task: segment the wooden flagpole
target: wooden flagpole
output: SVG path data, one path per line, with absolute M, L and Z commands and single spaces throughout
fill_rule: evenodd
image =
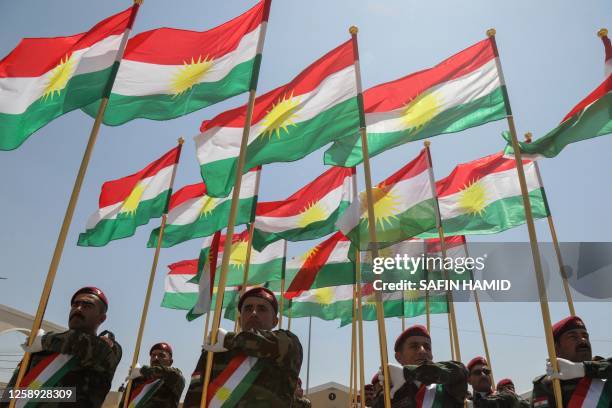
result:
M 546 194 L 544 194 L 545 203 L 548 213 L 547 219 L 559 267 L 559 272 L 561 276 L 568 306 L 571 316 L 575 316 L 576 314 L 573 301 L 565 268 L 553 220 L 547 200 Z M 545 191 L 539 168 L 538 161 L 533 161 L 539 184 L 543 191 Z M 525 134 L 525 139 L 526 143 L 531 143 L 532 138 L 532 134 L 529 132 Z
M 78 200 L 80 192 L 89 164 L 108 102 L 110 93 L 115 80 L 119 64 L 117 64 L 112 71 L 104 96 L 101 101 L 86 147 L 77 175 L 56 243 L 39 302 L 36 314 L 32 323 L 31 331 L 27 341 L 28 346 L 32 345 L 41 326 L 62 255 L 66 239 Z M 130 20 L 122 38 L 115 60 L 120 62 L 124 53 L 132 26 L 143 0 L 134 0 Z M 21 361 L 14 388 L 18 388 L 25 375 L 30 362 L 31 353 L 26 352 Z M 10 399 L 9 408 L 15 408 L 16 399 Z
M 281 279 L 281 291 L 280 295 L 279 316 L 279 329 L 282 329 L 283 314 L 284 308 L 284 304 L 285 282 L 285 269 L 283 268 Z M 284 258 L 286 261 L 287 247 L 287 242 L 285 239 L 284 244 Z
M 356 268 L 357 312 L 358 334 L 359 344 L 358 342 L 359 362 L 359 366 L 360 394 L 362 403 L 365 404 L 365 374 L 364 369 L 365 359 L 364 355 L 363 322 L 362 295 L 361 274 L 360 253 L 358 248 L 356 248 L 355 263 L 356 261 Z
M 165 228 L 167 219 L 167 213 L 175 179 L 184 139 L 182 137 L 178 139 L 178 147 L 177 160 L 172 172 L 167 201 L 162 218 L 155 252 L 151 268 L 143 306 L 137 337 L 132 360 L 129 371 L 129 374 L 135 368 L 138 361 L 144 330 L 148 313 L 149 305 L 158 262 Z M 129 379 L 122 398 L 118 399 L 121 401 L 124 399 L 128 401 L 132 386 L 132 379 Z
M 504 79 L 497 46 L 495 38 L 496 33 L 495 29 L 489 29 L 487 33 L 492 45 L 496 59 L 496 64 L 502 85 L 502 89 L 507 112 L 507 119 L 510 131 L 521 191 L 533 258 L 535 272 L 539 295 L 539 300 L 540 304 L 549 359 L 554 371 L 557 372 L 559 368 L 554 345 L 551 320 L 546 290 L 536 232 L 532 214 L 531 205 L 528 194 L 526 180 L 515 125 Z M 560 383 L 559 379 L 553 379 L 553 387 L 557 408 L 562 408 L 563 404 Z
M 376 234 L 376 221 L 373 204 L 372 182 L 368 148 L 364 108 L 363 107 L 363 101 L 361 77 L 357 37 L 358 28 L 352 25 L 349 30 L 352 38 L 355 62 L 356 79 L 360 119 L 360 133 L 362 145 L 362 150 L 367 201 L 368 222 L 372 259 L 378 258 L 378 246 Z M 375 299 L 379 340 L 379 347 L 381 363 L 384 379 L 384 394 L 385 408 L 391 408 L 388 362 L 387 343 L 382 295 L 380 291 L 375 291 Z

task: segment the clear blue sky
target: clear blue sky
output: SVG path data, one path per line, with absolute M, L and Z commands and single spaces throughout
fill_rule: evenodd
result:
M 273 4 L 265 47 L 259 88 L 262 93 L 288 81 L 305 66 L 348 38 L 348 26 L 358 25 L 364 87 L 368 87 L 423 69 L 484 38 L 486 29 L 496 27 L 499 50 L 518 131 L 532 131 L 537 137 L 554 127 L 569 110 L 603 80 L 603 46 L 595 32 L 602 27 L 612 28 L 612 5 L 609 1 L 527 0 L 496 2 L 481 0 L 459 3 L 452 1 L 359 0 L 309 1 L 275 0 Z M 142 227 L 133 238 L 116 241 L 103 248 L 81 248 L 74 245 L 90 214 L 96 209 L 100 185 L 105 181 L 130 174 L 171 148 L 180 135 L 187 139 L 176 183 L 177 187 L 199 181 L 193 138 L 201 121 L 247 101 L 244 94 L 218 105 L 169 122 L 138 120 L 116 128 L 102 127 L 85 181 L 45 318 L 66 325 L 70 297 L 75 289 L 90 284 L 104 289 L 110 300 L 109 318 L 102 328 L 114 331 L 125 352 L 113 386 L 119 385 L 131 360 L 153 251 L 144 247 L 150 231 L 158 222 Z M 0 235 L 0 277 L 0 302 L 34 314 L 92 120 L 78 110 L 56 120 L 31 137 L 18 151 L 0 152 L 0 214 L 4 215 Z M 561 241 L 609 241 L 612 221 L 609 215 L 612 138 L 604 137 L 571 146 L 557 158 L 541 162 L 541 170 Z M 486 304 L 483 308 L 496 378 L 513 377 L 520 391 L 528 389 L 531 379 L 544 371 L 546 352 L 538 304 Z M 4 56 L 23 38 L 68 35 L 84 31 L 98 21 L 129 6 L 127 1 L 86 2 L 74 0 L 43 1 L 0 2 L 0 55 Z M 198 256 L 199 239 L 162 251 L 140 360 L 144 363 L 150 344 L 166 340 L 175 347 L 175 363 L 188 378 L 194 368 L 202 339 L 203 321 L 187 323 L 182 312 L 160 308 L 166 264 Z M 135 33 L 162 26 L 201 30 L 216 26 L 254 5 L 255 0 L 209 1 L 183 0 L 176 2 L 146 0 L 133 29 Z M 498 151 L 503 146 L 500 133 L 507 128 L 504 120 L 470 130 L 431 139 L 436 176 L 444 176 L 457 164 Z M 348 384 L 350 328 L 337 329 L 337 323 L 314 320 L 310 386 L 330 381 Z M 261 200 L 280 200 L 324 171 L 321 151 L 295 163 L 266 166 L 262 172 Z M 595 354 L 612 356 L 611 303 L 577 304 L 591 332 Z M 460 304 L 457 309 L 463 359 L 483 353 L 473 304 Z M 422 143 L 414 143 L 391 150 L 371 160 L 375 182 L 389 175 L 417 154 Z M 434 359 L 441 360 L 450 358 L 445 316 L 433 316 Z M 379 365 L 376 326 L 366 322 L 366 375 L 370 378 Z M 474 238 L 480 241 L 527 241 L 526 228 L 519 228 L 497 236 Z M 0 353 L 17 353 L 17 336 L 0 340 Z M 293 328 L 306 346 L 308 319 L 293 322 Z M 399 319 L 387 320 L 388 336 L 391 344 L 400 331 Z M 553 321 L 567 315 L 565 304 L 552 304 Z M 315 243 L 289 244 L 289 255 L 297 255 Z M 541 240 L 550 240 L 545 223 L 537 223 Z M 8 378 L 9 370 L 0 369 L 0 381 Z M 302 378 L 307 377 L 303 363 Z

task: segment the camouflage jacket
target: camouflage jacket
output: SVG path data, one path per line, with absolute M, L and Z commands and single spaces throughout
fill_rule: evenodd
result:
M 476 408 L 526 408 L 529 404 L 528 402 L 520 398 L 517 394 L 510 392 L 504 392 L 498 393 L 494 393 L 484 396 L 476 392 L 470 404 Z
M 533 407 L 536 402 L 538 407 L 545 408 L 549 407 L 554 408 L 556 404 L 551 380 L 547 376 L 543 375 L 536 378 L 533 382 L 533 387 L 531 405 Z M 586 361 L 583 363 L 585 367 L 585 376 L 590 378 L 605 379 L 609 381 L 612 377 L 612 358 L 599 361 Z M 567 407 L 572 396 L 581 378 L 560 381 L 563 403 L 563 407 Z M 606 385 L 604 390 L 608 395 L 609 401 L 612 401 L 612 383 Z
M 416 396 L 419 388 L 415 382 L 417 381 L 426 385 L 434 384 L 443 384 L 444 396 L 442 408 L 463 408 L 465 397 L 467 393 L 467 383 L 468 371 L 462 363 L 454 361 L 443 362 L 426 364 L 417 366 L 413 365 L 404 366 L 404 376 L 407 382 L 396 391 L 391 401 L 392 408 L 410 408 L 417 407 Z M 384 407 L 384 396 L 381 392 L 372 402 L 372 407 L 379 408 Z
M 159 377 L 162 381 L 162 385 L 142 406 L 143 408 L 166 407 L 170 408 L 174 407 L 178 407 L 180 398 L 185 386 L 185 380 L 181 372 L 178 368 L 157 366 L 144 366 L 140 368 L 141 376 L 133 380 L 131 389 L 134 390 L 148 380 Z M 125 401 L 121 405 L 125 407 Z
M 115 340 L 112 347 L 99 337 L 75 330 L 69 330 L 62 333 L 49 332 L 43 336 L 42 341 L 43 351 L 31 355 L 29 370 L 46 357 L 53 353 L 71 354 L 77 358 L 77 365 L 60 379 L 54 387 L 76 387 L 76 402 L 52 403 L 39 403 L 38 407 L 53 408 L 67 407 L 65 408 L 85 407 L 90 408 L 101 407 L 108 392 L 109 392 L 116 368 L 122 358 L 122 348 Z M 17 367 L 6 389 L 14 387 L 18 373 Z M 8 407 L 8 403 L 1 403 L 0 407 Z
M 311 408 L 312 406 L 311 402 L 308 398 L 304 397 L 295 397 L 293 404 L 291 407 L 294 408 Z
M 303 356 L 302 347 L 298 338 L 291 332 L 284 330 L 267 331 L 263 330 L 253 330 L 237 333 L 227 333 L 224 342 L 224 346 L 228 351 L 214 354 L 211 378 L 216 378 L 236 355 L 241 354 L 259 358 L 264 367 L 251 387 L 236 406 L 236 408 L 246 407 L 251 408 L 287 408 L 292 406 Z M 199 407 L 201 398 L 205 366 L 208 352 L 203 350 L 195 369 L 183 406 L 187 408 Z

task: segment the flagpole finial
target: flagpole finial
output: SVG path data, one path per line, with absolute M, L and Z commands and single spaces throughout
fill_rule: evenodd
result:
M 486 31 L 486 35 L 489 37 L 494 37 L 496 34 L 496 30 L 493 28 L 491 28 Z
M 601 28 L 597 33 L 597 35 L 601 38 L 606 37 L 608 34 L 608 29 L 604 28 Z
M 179 137 L 178 140 L 178 144 L 181 145 L 184 143 L 184 139 L 183 137 Z
M 356 35 L 358 32 L 358 27 L 356 26 L 351 26 L 349 29 L 349 33 L 352 35 Z
M 424 142 L 424 146 L 427 148 L 429 148 L 429 147 L 431 143 L 429 140 L 425 140 Z
M 134 2 L 133 0 L 134 4 L 142 5 L 142 4 L 144 0 L 134 0 Z
M 526 132 L 524 136 L 525 138 L 525 142 L 527 143 L 531 143 L 532 139 L 532 134 L 531 132 L 527 132 L 527 134 Z

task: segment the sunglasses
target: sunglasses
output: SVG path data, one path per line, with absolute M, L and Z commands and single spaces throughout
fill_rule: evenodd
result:
M 487 375 L 488 376 L 491 372 L 491 370 L 486 368 L 482 368 L 484 369 L 476 369 L 471 372 L 471 375 L 474 375 L 479 376 L 483 374 Z

